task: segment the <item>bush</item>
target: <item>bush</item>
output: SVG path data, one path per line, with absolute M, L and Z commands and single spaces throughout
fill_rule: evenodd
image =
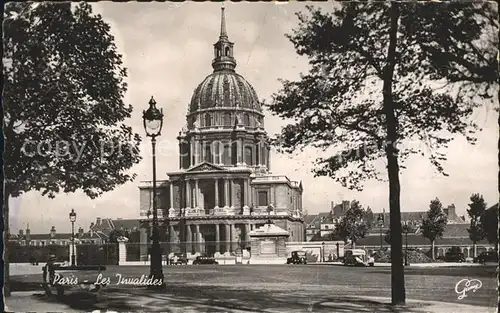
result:
M 408 252 L 408 261 L 410 264 L 415 263 L 428 263 L 441 262 L 440 260 L 436 260 L 436 261 L 433 260 L 424 253 L 420 251 L 409 249 Z M 390 251 L 377 251 L 374 255 L 375 262 L 384 263 L 391 263 L 391 256 Z M 405 257 L 405 255 L 404 250 L 403 252 L 403 261 Z

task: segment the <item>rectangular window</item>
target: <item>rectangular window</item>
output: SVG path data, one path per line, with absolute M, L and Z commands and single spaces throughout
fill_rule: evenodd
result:
M 268 206 L 268 192 L 266 191 L 258 191 L 258 206 Z

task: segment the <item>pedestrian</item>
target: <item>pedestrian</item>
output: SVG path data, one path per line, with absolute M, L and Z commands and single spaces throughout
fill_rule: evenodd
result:
M 375 266 L 374 265 L 374 261 L 375 263 L 374 258 L 374 254 L 373 254 L 369 257 L 368 261 L 368 265 L 371 267 Z

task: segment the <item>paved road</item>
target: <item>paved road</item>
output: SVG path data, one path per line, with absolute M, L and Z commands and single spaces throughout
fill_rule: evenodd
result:
M 111 284 L 103 295 L 106 300 L 98 304 L 83 304 L 79 309 L 85 310 L 97 308 L 122 311 L 128 308 L 147 307 L 160 308 L 168 301 L 170 310 L 175 307 L 195 311 L 226 311 L 230 310 L 258 312 L 264 312 L 276 310 L 295 311 L 354 312 L 359 309 L 348 310 L 332 307 L 331 303 L 342 301 L 348 296 L 390 297 L 390 268 L 355 268 L 351 267 L 310 265 L 296 266 L 291 265 L 215 266 L 206 265 L 202 266 L 179 266 L 165 267 L 164 271 L 168 289 L 165 294 L 154 296 L 145 291 L 143 287 L 114 285 L 117 281 L 116 272 L 128 278 L 139 277 L 143 274 L 148 274 L 148 267 L 121 267 L 109 266 L 104 276 L 110 276 Z M 406 269 L 406 290 L 408 299 L 436 301 L 492 307 L 496 307 L 497 295 L 497 282 L 494 268 L 446 268 Z M 464 278 L 475 278 L 481 280 L 483 286 L 475 292 L 470 291 L 464 299 L 458 301 L 454 286 Z M 38 274 L 15 279 L 25 282 L 38 280 Z M 145 295 L 149 296 L 147 300 L 143 299 Z

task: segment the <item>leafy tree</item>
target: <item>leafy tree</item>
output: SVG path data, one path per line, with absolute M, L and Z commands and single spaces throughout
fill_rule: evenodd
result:
M 375 220 L 374 219 L 374 215 L 370 207 L 368 207 L 366 211 L 366 216 L 367 224 L 370 230 L 374 225 Z
M 473 256 L 476 257 L 477 255 L 477 248 L 476 243 L 485 238 L 485 234 L 482 226 L 480 220 L 481 217 L 484 213 L 486 208 L 486 204 L 484 200 L 482 195 L 476 194 L 472 194 L 470 198 L 471 202 L 469 205 L 469 209 L 466 210 L 470 218 L 470 227 L 467 229 L 469 233 L 469 237 L 473 243 Z
M 401 227 L 402 231 L 405 235 L 414 233 L 416 231 L 416 227 L 414 224 L 410 223 L 402 223 Z M 384 239 L 387 244 L 391 244 L 392 239 L 391 234 L 391 229 L 389 228 L 386 232 L 384 238 Z
M 351 204 L 350 208 L 347 210 L 343 218 L 340 219 L 340 221 L 336 222 L 336 227 L 332 235 L 332 236 L 343 239 L 345 243 L 351 242 L 353 249 L 357 240 L 365 237 L 369 230 L 370 229 L 366 218 L 367 216 L 367 210 L 363 209 L 360 205 L 358 201 L 354 200 Z
M 315 171 L 316 176 L 329 176 L 348 188 L 361 190 L 366 179 L 386 179 L 376 162 L 385 157 L 389 184 L 390 224 L 394 233 L 401 234 L 400 193 L 399 174 L 405 160 L 412 154 L 424 154 L 427 150 L 400 145 L 410 140 L 426 143 L 430 161 L 439 173 L 446 174 L 441 163 L 447 158 L 442 150 L 452 139 L 452 135 L 462 135 L 472 143 L 477 126 L 470 120 L 474 110 L 484 98 L 495 102 L 498 73 L 497 58 L 498 26 L 496 5 L 491 2 L 404 3 L 392 2 L 341 2 L 331 14 L 308 6 L 309 14 L 298 13 L 299 25 L 288 37 L 294 45 L 297 53 L 308 57 L 311 67 L 309 73 L 301 75 L 299 82 L 283 81 L 283 88 L 273 96 L 269 109 L 278 116 L 293 121 L 283 129 L 274 144 L 287 154 L 309 147 L 321 149 L 330 156 L 317 159 Z M 392 278 L 392 304 L 405 303 L 404 276 L 401 235 L 391 242 Z
M 435 259 L 435 250 L 434 243 L 437 238 L 441 238 L 443 234 L 447 224 L 447 215 L 443 211 L 442 207 L 442 203 L 437 198 L 430 202 L 429 210 L 422 220 L 422 225 L 421 227 L 422 231 L 422 235 L 426 238 L 430 240 L 431 244 L 431 253 L 432 259 Z
M 139 151 L 140 137 L 123 121 L 131 116 L 132 107 L 124 104 L 123 99 L 127 86 L 125 82 L 126 72 L 110 31 L 109 25 L 104 22 L 101 16 L 93 14 L 89 3 L 16 3 L 10 2 L 6 4 L 7 15 L 4 22 L 4 111 L 5 161 L 4 237 L 8 234 L 9 199 L 30 191 L 39 191 L 42 195 L 53 198 L 60 192 L 68 193 L 80 190 L 92 199 L 134 179 L 135 175 L 127 171 L 140 160 Z M 7 280 L 9 267 L 6 263 L 4 274 Z M 4 293 L 10 295 L 7 284 Z
M 498 220 L 499 208 L 498 204 L 491 207 L 484 212 L 480 219 L 480 222 L 485 233 L 485 236 L 489 243 L 495 243 L 495 249 L 498 253 L 499 236 L 498 238 Z
M 110 232 L 109 237 L 109 242 L 112 243 L 118 243 L 118 238 L 124 237 L 126 235 L 124 230 L 118 229 L 114 229 Z
M 384 236 L 384 241 L 388 244 L 390 245 L 392 241 L 391 232 L 390 227 L 386 232 Z

